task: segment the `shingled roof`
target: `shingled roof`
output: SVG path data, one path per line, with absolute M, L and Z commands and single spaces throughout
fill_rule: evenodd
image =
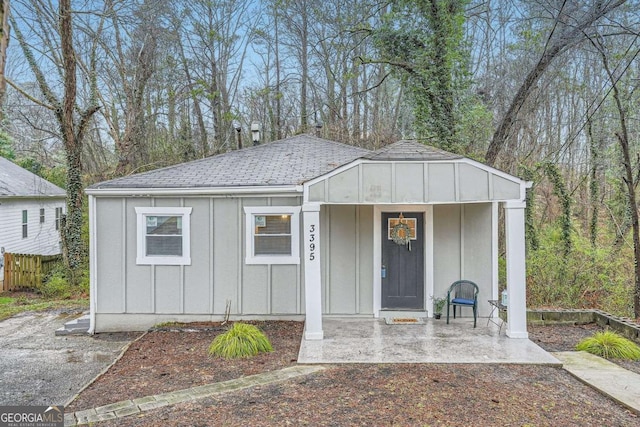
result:
M 207 158 L 95 184 L 89 189 L 132 188 L 197 188 L 257 186 L 299 185 L 306 181 L 326 173 L 340 166 L 370 153 L 370 151 L 304 134 L 266 144 L 229 152 Z
M 0 156 L 0 198 L 19 197 L 66 197 L 66 191 L 27 170 Z
M 88 188 L 100 190 L 129 188 L 133 189 L 146 188 L 202 188 L 260 186 L 281 186 L 298 185 L 327 173 L 341 166 L 358 159 L 367 159 L 375 161 L 430 160 L 442 160 L 457 159 L 462 157 L 412 141 L 399 141 L 376 151 L 372 151 L 312 136 L 307 134 L 303 134 L 259 146 L 249 147 L 202 159 L 99 183 Z
M 382 161 L 429 161 L 448 160 L 461 159 L 462 156 L 441 150 L 434 147 L 428 146 L 413 140 L 402 140 L 395 143 L 388 145 L 365 156 L 366 159 Z

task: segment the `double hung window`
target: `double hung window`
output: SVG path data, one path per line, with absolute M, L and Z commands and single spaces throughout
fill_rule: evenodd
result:
M 190 216 L 192 208 L 180 208 L 158 207 L 140 208 L 136 208 L 138 232 L 137 241 L 137 264 L 186 265 L 190 265 Z
M 28 211 L 26 210 L 22 210 L 22 238 L 27 238 L 28 236 Z
M 60 230 L 61 222 L 62 221 L 63 209 L 62 207 L 56 207 L 55 210 L 55 228 L 56 230 Z
M 299 264 L 299 217 L 300 207 L 290 206 L 278 207 L 271 206 L 267 207 L 245 207 L 246 221 L 246 264 Z

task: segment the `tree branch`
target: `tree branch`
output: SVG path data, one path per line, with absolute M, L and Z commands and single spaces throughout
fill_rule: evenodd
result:
M 28 93 L 22 88 L 15 83 L 9 78 L 5 78 L 7 84 L 8 84 L 22 95 L 34 103 L 40 106 L 48 109 L 52 111 L 56 111 L 56 107 L 39 100 Z
M 546 71 L 555 58 L 565 51 L 571 46 L 583 39 L 585 30 L 605 15 L 626 2 L 626 0 L 613 0 L 608 2 L 597 1 L 592 9 L 585 13 L 575 25 L 565 24 L 564 28 L 558 34 L 554 42 L 550 35 L 544 50 L 534 68 L 530 70 L 511 102 L 508 109 L 496 129 L 485 156 L 487 164 L 493 166 L 511 134 L 519 113 L 539 79 Z M 560 23 L 558 14 L 556 21 Z

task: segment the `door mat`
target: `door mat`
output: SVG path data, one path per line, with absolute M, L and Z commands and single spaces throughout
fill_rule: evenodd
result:
M 384 319 L 387 325 L 403 325 L 420 324 L 424 324 L 424 318 L 418 317 L 389 317 Z

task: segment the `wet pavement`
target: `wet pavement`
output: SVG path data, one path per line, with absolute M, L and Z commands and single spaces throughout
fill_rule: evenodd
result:
M 508 338 L 501 330 L 499 326 L 482 318 L 478 319 L 477 328 L 473 328 L 473 318 L 452 319 L 450 324 L 446 324 L 446 320 L 428 319 L 421 324 L 410 324 L 388 325 L 383 319 L 365 318 L 336 318 L 323 318 L 324 339 L 315 341 L 302 339 L 297 362 L 310 364 L 321 363 L 501 363 L 561 365 L 560 361 L 529 340 Z
M 55 336 L 55 330 L 82 313 L 47 312 L 43 313 L 24 313 L 0 322 L 0 405 L 64 405 L 69 401 L 87 384 L 114 361 L 128 344 L 140 334 L 124 333 L 100 334 L 93 336 Z

